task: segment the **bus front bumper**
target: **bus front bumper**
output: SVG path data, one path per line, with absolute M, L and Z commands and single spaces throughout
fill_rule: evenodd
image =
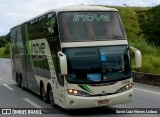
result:
M 89 97 L 75 96 L 71 95 L 67 95 L 66 100 L 66 109 L 72 109 L 85 108 L 89 108 L 98 107 L 111 105 L 120 104 L 127 103 L 131 102 L 133 94 L 133 89 L 130 89 L 130 90 L 120 93 L 112 95 L 103 96 Z

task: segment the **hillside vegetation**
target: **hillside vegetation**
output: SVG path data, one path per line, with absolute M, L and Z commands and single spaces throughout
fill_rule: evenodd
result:
M 9 33 L 5 36 L 0 36 L 0 58 L 9 58 L 10 56 L 10 51 L 9 38 Z
M 142 55 L 142 68 L 138 69 L 134 69 L 133 67 L 133 70 L 143 72 L 149 73 L 160 74 L 160 46 L 159 48 L 160 37 L 159 32 L 160 34 L 160 27 L 155 20 L 159 20 L 160 22 L 160 14 L 159 10 L 160 6 L 158 6 L 154 8 L 133 7 L 114 7 L 117 8 L 119 10 L 122 21 L 125 27 L 126 33 L 129 41 L 129 45 L 133 46 L 137 48 L 141 51 Z M 132 60 L 132 64 L 136 63 L 134 62 L 136 61 Z M 158 14 L 158 18 L 157 16 Z
M 159 48 L 160 42 L 160 18 L 160 6 L 154 7 L 155 8 L 137 7 L 120 7 L 110 6 L 119 10 L 123 25 L 124 25 L 129 42 L 129 45 L 133 46 L 137 48 L 141 51 L 142 55 L 142 68 L 138 69 L 134 69 L 133 67 L 133 70 L 143 72 L 149 73 L 160 74 L 160 46 Z M 5 37 L 1 38 L 0 37 L 0 41 L 2 41 L 2 43 L 0 42 L 4 47 L 3 46 L 0 50 L 0 57 L 9 57 L 9 45 L 4 45 L 9 41 L 8 36 L 7 34 L 6 39 L 7 41 L 4 40 Z M 132 60 L 132 64 L 134 64 L 134 62 L 136 61 Z M 155 22 L 158 21 L 159 23 Z M 1 44 L 0 46 L 1 48 Z
M 0 58 L 10 58 L 10 46 L 11 45 L 8 44 L 4 45 L 4 46 L 0 48 Z

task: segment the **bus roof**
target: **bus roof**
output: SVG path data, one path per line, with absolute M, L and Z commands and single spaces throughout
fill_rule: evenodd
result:
M 118 11 L 118 10 L 114 8 L 110 8 L 102 6 L 92 6 L 81 5 L 77 6 L 69 6 L 56 9 L 54 9 L 58 12 L 69 11 Z
M 53 9 L 48 11 L 33 18 L 22 23 L 11 28 L 12 29 L 17 27 L 25 23 L 33 20 L 46 14 L 53 12 L 60 13 L 58 12 L 71 11 L 119 11 L 117 9 L 113 8 L 106 7 L 102 6 L 96 6 L 90 5 L 92 6 L 80 5 L 76 5 L 74 6 L 69 6 Z

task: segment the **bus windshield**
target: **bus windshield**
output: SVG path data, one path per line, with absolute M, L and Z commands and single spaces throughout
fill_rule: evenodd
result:
M 107 82 L 114 81 L 122 79 L 128 78 L 127 76 L 131 77 L 130 59 L 129 57 L 128 46 L 109 46 L 107 47 L 99 47 L 79 48 L 67 48 L 63 49 L 63 50 L 67 57 L 68 71 L 67 80 L 72 82 L 78 83 L 79 82 L 83 83 L 92 82 Z
M 79 41 L 91 41 L 107 40 L 124 39 L 126 38 L 125 35 L 123 27 L 119 16 L 117 12 L 102 12 L 98 11 L 100 12 L 63 12 L 58 15 L 60 31 L 60 35 L 61 39 L 62 42 Z

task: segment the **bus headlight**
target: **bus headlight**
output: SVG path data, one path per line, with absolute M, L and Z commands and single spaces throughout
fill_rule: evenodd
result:
M 73 89 L 68 89 L 67 92 L 68 90 L 68 94 L 78 96 L 89 96 L 90 94 L 79 90 Z
M 131 89 L 133 84 L 131 83 L 129 84 L 128 84 L 124 86 L 118 90 L 117 89 L 116 93 L 120 93 Z

